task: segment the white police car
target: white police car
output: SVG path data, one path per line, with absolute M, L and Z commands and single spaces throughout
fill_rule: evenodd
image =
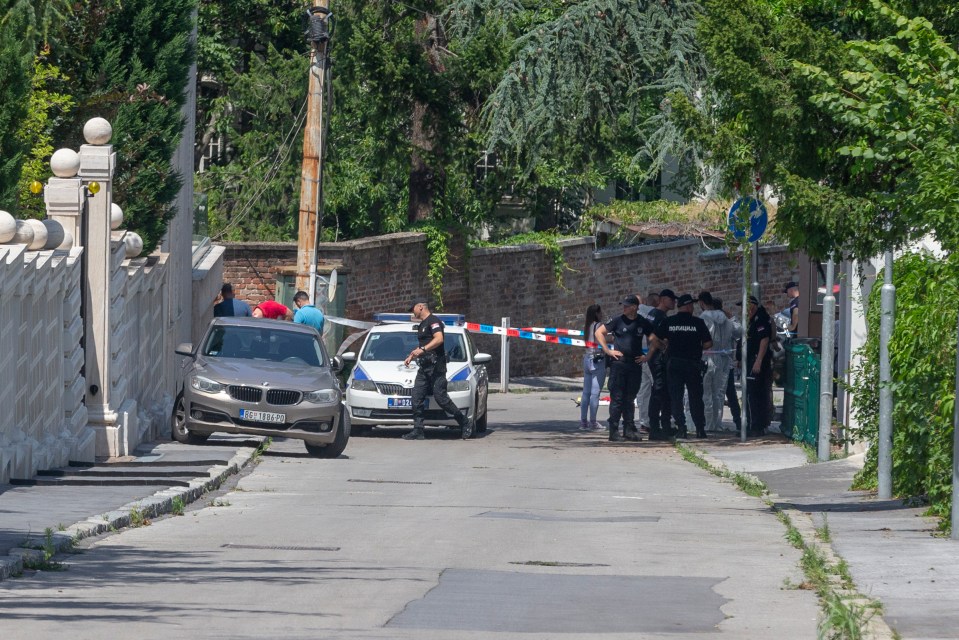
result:
M 352 432 L 356 434 L 372 427 L 409 426 L 413 423 L 412 392 L 418 368 L 414 360 L 408 367 L 403 364 L 409 353 L 418 346 L 416 324 L 407 314 L 377 314 L 374 319 L 385 323 L 371 328 L 359 351 L 342 353 L 342 360 L 355 363 L 347 383 L 345 406 L 351 415 Z M 477 352 L 469 332 L 465 328 L 463 315 L 436 314 L 444 323 L 444 344 L 447 361 L 448 392 L 451 400 L 475 422 L 476 432 L 485 432 L 487 425 L 488 376 L 485 365 L 491 361 L 491 355 Z M 428 396 L 424 422 L 426 426 L 455 426 L 456 422 Z

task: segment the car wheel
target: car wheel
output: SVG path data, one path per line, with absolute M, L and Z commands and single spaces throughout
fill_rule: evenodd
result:
M 349 412 L 344 409 L 341 412 L 341 417 L 340 424 L 333 442 L 325 445 L 314 445 L 309 443 L 305 443 L 307 451 L 311 456 L 328 459 L 336 458 L 342 454 L 346 447 L 350 436 L 351 428 L 351 422 Z
M 484 433 L 487 431 L 488 421 L 488 403 L 483 407 L 484 411 L 482 417 L 477 420 L 475 424 L 475 429 L 477 433 Z M 477 411 L 478 409 L 478 401 L 477 403 Z
M 189 431 L 187 427 L 187 416 L 185 408 L 185 402 L 182 391 L 177 397 L 175 402 L 171 419 L 171 428 L 172 438 L 178 442 L 186 444 L 199 444 L 204 442 L 209 438 L 209 434 L 200 434 Z

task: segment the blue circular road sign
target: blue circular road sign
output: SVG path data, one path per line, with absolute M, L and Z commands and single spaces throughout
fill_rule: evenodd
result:
M 748 237 L 748 242 L 756 242 L 764 233 L 768 225 L 768 214 L 763 202 L 749 195 L 736 200 L 730 208 L 728 216 L 729 229 L 735 238 L 740 240 Z

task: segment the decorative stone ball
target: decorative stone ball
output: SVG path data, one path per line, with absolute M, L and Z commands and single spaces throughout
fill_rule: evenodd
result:
M 11 241 L 15 236 L 17 229 L 17 221 L 10 213 L 0 210 L 0 243 L 5 243 Z
M 64 148 L 56 151 L 52 156 L 50 162 L 50 167 L 55 175 L 62 178 L 68 178 L 76 176 L 80 168 L 80 158 L 78 153 L 71 149 Z
M 111 203 L 111 213 L 110 226 L 111 230 L 118 230 L 122 224 L 123 220 L 123 212 L 121 207 L 115 203 Z
M 140 236 L 133 232 L 127 232 L 124 236 L 123 240 L 126 246 L 126 258 L 133 258 L 139 256 L 143 250 L 143 242 Z
M 108 143 L 112 136 L 112 126 L 106 119 L 99 117 L 95 117 L 85 123 L 83 130 L 83 134 L 86 141 L 92 145 L 104 145 Z
M 41 221 L 46 229 L 47 235 L 46 243 L 43 248 L 48 250 L 53 249 L 58 249 L 63 242 L 66 232 L 61 223 L 52 219 L 46 219 Z
M 34 241 L 34 228 L 26 223 L 28 221 L 18 220 L 16 222 L 16 230 L 14 236 L 11 240 L 13 244 L 24 244 L 29 247 Z
M 37 251 L 43 250 L 46 246 L 48 233 L 46 226 L 40 220 L 32 219 L 24 221 L 24 222 L 32 227 L 33 231 L 33 242 L 28 246 L 28 250 Z
M 73 248 L 75 240 L 73 234 L 68 231 L 64 231 L 64 236 L 63 240 L 60 245 L 56 247 L 56 249 L 65 250 L 69 250 Z

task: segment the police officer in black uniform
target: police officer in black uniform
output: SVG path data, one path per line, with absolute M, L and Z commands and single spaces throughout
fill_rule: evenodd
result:
M 446 374 L 447 368 L 444 341 L 444 323 L 432 314 L 426 302 L 417 302 L 409 309 L 414 319 L 420 321 L 417 329 L 418 347 L 409 354 L 404 363 L 407 367 L 415 359 L 419 367 L 412 392 L 412 400 L 414 426 L 413 430 L 402 437 L 408 440 L 421 440 L 425 438 L 423 423 L 426 397 L 431 394 L 441 408 L 454 417 L 461 429 L 463 439 L 472 438 L 474 431 L 474 422 L 462 413 L 448 395 Z
M 771 415 L 769 397 L 771 392 L 772 376 L 772 356 L 769 347 L 770 340 L 774 330 L 770 316 L 755 296 L 749 296 L 748 301 L 749 323 L 746 336 L 747 346 L 747 435 L 756 437 L 764 435 L 771 421 Z
M 639 299 L 631 294 L 622 301 L 623 314 L 605 324 L 598 327 L 595 333 L 596 339 L 603 351 L 611 360 L 608 386 L 610 393 L 609 424 L 609 441 L 640 441 L 640 436 L 635 424 L 634 415 L 634 404 L 642 379 L 642 364 L 645 360 L 643 353 L 643 337 L 651 334 L 653 327 L 647 319 L 638 315 Z M 623 435 L 619 431 L 619 424 L 621 417 L 623 422 Z M 613 347 L 609 345 L 608 337 L 612 337 Z
M 684 392 L 688 392 L 690 409 L 698 438 L 706 438 L 703 390 L 703 350 L 712 347 L 712 340 L 705 321 L 692 315 L 693 305 L 697 300 L 689 294 L 682 294 L 677 301 L 677 313 L 659 323 L 656 328 L 651 343 L 649 353 L 653 354 L 662 347 L 668 349 L 667 380 L 673 418 L 678 427 L 677 438 L 688 438 L 684 406 Z
M 647 355 L 647 362 L 652 378 L 651 394 L 648 410 L 649 430 L 649 441 L 669 441 L 674 434 L 671 424 L 672 420 L 671 405 L 667 383 L 667 372 L 668 356 L 663 349 L 650 351 Z M 676 296 L 672 290 L 667 288 L 660 292 L 658 305 L 649 311 L 646 316 L 654 328 L 667 317 L 668 312 L 675 308 Z

